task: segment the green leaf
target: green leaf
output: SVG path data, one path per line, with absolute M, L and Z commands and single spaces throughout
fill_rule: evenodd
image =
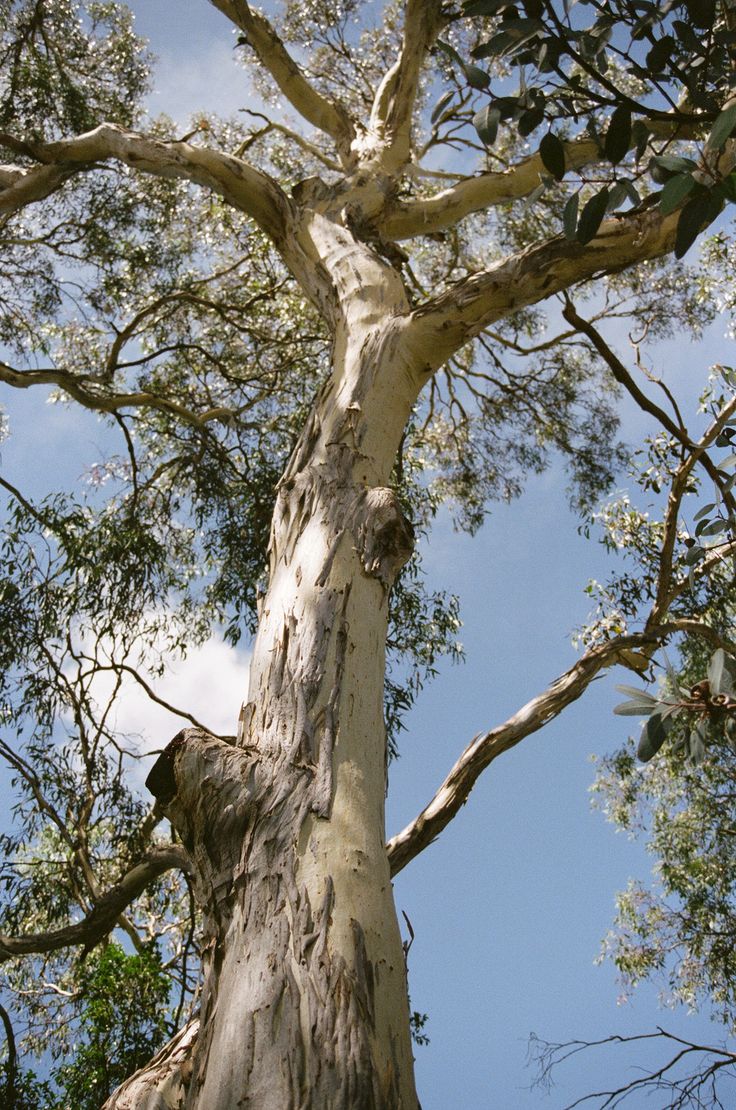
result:
M 672 716 L 664 717 L 659 713 L 653 713 L 643 727 L 637 751 L 638 758 L 643 762 L 648 762 L 661 748 L 673 723 Z
M 576 191 L 568 200 L 565 205 L 563 212 L 563 227 L 565 238 L 570 241 L 575 241 L 576 235 L 579 201 L 579 195 Z
M 618 209 L 624 201 L 628 199 L 628 191 L 624 182 L 620 180 L 613 183 L 610 189 L 609 198 L 607 206 L 607 211 L 614 211 Z
M 464 16 L 493 16 L 508 5 L 509 0 L 467 0 L 462 5 Z
M 547 186 L 551 184 L 551 180 L 546 176 L 545 179 L 525 198 L 525 207 L 528 208 L 532 206 L 543 194 Z
M 489 104 L 487 105 L 474 115 L 472 122 L 482 142 L 488 147 L 492 146 L 495 141 L 497 136 L 500 117 L 500 113 L 498 108 Z
M 716 508 L 716 503 L 708 503 L 699 510 L 693 517 L 694 521 L 698 521 L 709 514 L 712 510 Z
M 479 67 L 472 64 L 463 64 L 463 70 L 468 84 L 473 88 L 480 90 L 487 88 L 490 83 L 490 77 L 488 73 Z
M 631 137 L 635 152 L 636 161 L 639 161 L 644 156 L 650 133 L 649 129 L 643 120 L 636 120 L 632 126 L 632 133 Z
M 658 184 L 666 184 L 673 175 L 690 172 L 696 168 L 696 163 L 690 159 L 673 155 L 652 156 L 648 164 L 648 170 L 653 180 Z
M 613 112 L 605 138 L 604 145 L 604 152 L 606 157 L 611 163 L 616 164 L 622 160 L 628 151 L 631 140 L 632 126 L 631 111 L 627 106 L 621 105 Z
M 655 704 L 657 700 L 654 696 L 647 691 L 624 684 L 616 684 L 615 689 L 620 692 L 628 695 L 633 698 L 640 699 L 647 699 L 653 704 Z
M 665 185 L 660 195 L 659 206 L 662 215 L 668 215 L 678 207 L 680 203 L 692 190 L 697 184 L 691 173 L 684 173 L 672 177 Z
M 454 96 L 454 90 L 449 90 L 442 95 L 435 105 L 431 114 L 430 121 L 432 124 L 436 123 Z
M 670 35 L 665 35 L 663 38 L 656 42 L 648 52 L 646 56 L 646 67 L 653 72 L 661 72 L 664 67 L 671 57 L 675 46 L 675 39 Z
M 614 714 L 621 715 L 650 715 L 654 710 L 655 702 L 633 699 L 619 704 L 613 708 Z
M 588 200 L 581 213 L 577 230 L 577 241 L 584 245 L 591 241 L 596 235 L 606 211 L 609 195 L 609 188 L 605 187 Z
M 629 178 L 621 178 L 618 183 L 619 184 L 626 189 L 628 198 L 634 207 L 638 207 L 641 202 L 641 197 L 634 184 Z
M 677 229 L 674 253 L 676 258 L 680 259 L 685 255 L 703 228 L 712 222 L 720 212 L 723 202 L 717 198 L 713 198 L 710 192 L 706 191 L 694 197 L 686 203 L 680 214 Z
M 727 530 L 730 525 L 729 521 L 720 519 L 704 522 L 702 526 L 699 524 L 695 534 L 707 536 L 717 535 Z
M 691 764 L 696 765 L 702 763 L 706 755 L 705 734 L 705 730 L 701 722 L 691 731 L 689 739 L 689 760 Z
M 522 114 L 518 122 L 518 134 L 525 137 L 532 133 L 544 120 L 544 108 L 532 108 Z
M 716 119 L 705 145 L 707 149 L 716 150 L 722 148 L 736 126 L 736 104 L 732 104 L 731 106 L 723 110 Z
M 556 180 L 560 181 L 564 177 L 565 169 L 565 149 L 561 140 L 550 131 L 540 142 L 539 151 L 540 157 L 544 166 Z
M 707 675 L 712 695 L 722 693 L 722 682 L 725 666 L 725 653 L 719 648 L 713 654 L 710 659 Z
M 443 40 L 437 39 L 435 46 L 439 49 L 454 61 L 461 65 L 464 65 L 462 58 L 453 46 Z

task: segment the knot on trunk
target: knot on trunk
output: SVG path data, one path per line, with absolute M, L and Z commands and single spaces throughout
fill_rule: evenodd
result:
M 380 580 L 386 590 L 391 586 L 401 568 L 411 555 L 414 547 L 414 532 L 412 524 L 405 516 L 393 491 L 385 487 L 378 487 L 367 490 L 358 506 L 357 547 L 365 573 Z
M 146 780 L 147 786 L 176 830 L 195 865 L 195 872 L 204 885 L 201 896 L 219 901 L 222 885 L 230 885 L 234 868 L 239 860 L 245 835 L 254 809 L 257 790 L 256 762 L 250 753 L 196 728 L 189 728 L 178 733 L 159 757 Z

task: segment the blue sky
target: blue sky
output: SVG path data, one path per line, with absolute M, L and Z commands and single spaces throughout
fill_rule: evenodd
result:
M 613 968 L 592 964 L 613 916 L 615 893 L 633 876 L 645 877 L 651 864 L 640 846 L 617 834 L 590 807 L 588 791 L 594 772 L 589 756 L 611 750 L 626 737 L 626 723 L 612 716 L 616 681 L 632 681 L 624 671 L 595 682 L 582 701 L 490 767 L 451 827 L 395 881 L 397 907 L 409 916 L 416 935 L 409 959 L 412 1006 L 429 1014 L 430 1046 L 417 1048 L 417 1076 L 423 1110 L 525 1110 L 534 1106 L 557 1110 L 576 1096 L 624 1077 L 624 1060 L 607 1053 L 585 1057 L 559 1074 L 560 1083 L 550 1095 L 528 1089 L 532 1075 L 524 1066 L 530 1032 L 554 1040 L 649 1031 L 657 1024 L 694 1039 L 719 1036 L 706 1017 L 660 1011 L 655 988 L 644 988 L 622 1007 Z M 556 467 L 532 481 L 520 502 L 496 507 L 477 538 L 461 537 L 441 518 L 425 555 L 431 586 L 461 595 L 466 664 L 445 668 L 420 701 L 402 741 L 402 758 L 393 765 L 388 803 L 388 835 L 415 817 L 474 734 L 497 724 L 543 688 L 575 659 L 569 632 L 585 618 L 590 602 L 583 589 L 589 577 L 606 577 L 602 549 L 579 536 L 564 499 L 564 479 Z M 161 64 L 150 106 L 186 122 L 189 113 L 208 108 L 226 114 L 248 103 L 248 76 L 232 63 L 232 40 L 226 21 L 203 0 L 148 0 L 134 4 L 139 31 L 150 38 Z M 95 459 L 100 439 L 94 419 L 71 408 L 46 406 L 33 397 L 13 398 L 11 438 L 3 447 L 3 473 L 32 491 L 45 485 L 51 472 L 59 483 L 77 481 L 85 464 Z M 205 720 L 217 729 L 221 721 L 205 716 L 210 677 L 218 674 L 224 692 L 218 698 L 218 710 L 226 720 L 237 712 L 247 682 L 244 656 L 210 644 L 179 683 L 193 689 Z M 670 344 L 663 355 L 671 379 L 692 391 L 690 375 L 718 359 L 729 362 L 724 322 L 712 328 L 704 345 Z M 129 700 L 120 724 L 153 733 L 164 725 L 144 707 Z M 46 428 L 42 444 L 22 428 L 43 418 Z M 644 422 L 632 413 L 627 436 L 638 439 Z

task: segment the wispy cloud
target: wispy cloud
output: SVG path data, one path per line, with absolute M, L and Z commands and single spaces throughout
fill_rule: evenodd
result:
M 212 638 L 203 645 L 190 651 L 186 658 L 173 665 L 160 679 L 148 681 L 156 696 L 170 705 L 190 714 L 215 734 L 231 735 L 236 732 L 239 709 L 247 694 L 249 653 L 231 647 L 222 641 Z M 169 711 L 149 698 L 144 688 L 130 676 L 126 675 L 110 720 L 117 734 L 136 739 L 142 752 L 163 748 L 180 729 L 190 725 L 187 720 Z M 103 673 L 94 684 L 94 698 L 102 706 L 112 690 L 112 679 Z

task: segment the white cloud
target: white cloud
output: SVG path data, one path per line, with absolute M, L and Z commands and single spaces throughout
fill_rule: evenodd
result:
M 235 735 L 240 707 L 247 695 L 249 654 L 212 638 L 200 647 L 191 650 L 185 659 L 177 662 L 162 678 L 148 682 L 155 694 L 169 704 L 189 713 L 214 734 Z M 180 729 L 191 725 L 187 720 L 170 712 L 150 699 L 143 688 L 131 676 L 126 676 L 111 716 L 111 723 L 117 734 L 140 739 L 140 750 L 145 752 L 163 748 Z M 98 704 L 104 705 L 113 683 L 107 675 L 98 677 L 93 690 Z

